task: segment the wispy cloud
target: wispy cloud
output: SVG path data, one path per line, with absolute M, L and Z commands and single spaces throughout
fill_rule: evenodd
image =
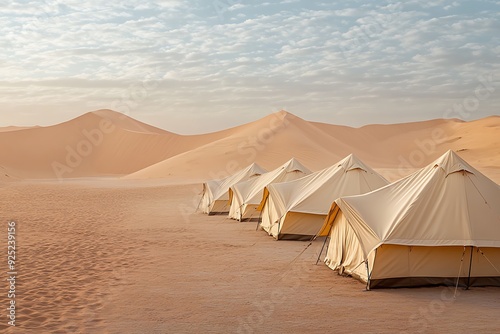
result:
M 416 1 L 379 3 L 358 1 L 349 3 L 309 2 L 304 0 L 272 1 L 258 4 L 245 0 L 228 2 L 223 17 L 219 17 L 210 1 L 118 1 L 105 3 L 95 0 L 85 2 L 48 0 L 41 3 L 8 2 L 3 7 L 0 17 L 0 105 L 2 109 L 0 125 L 60 122 L 92 109 L 110 106 L 133 82 L 139 82 L 153 71 L 160 85 L 134 108 L 134 116 L 171 130 L 193 132 L 218 129 L 248 121 L 272 112 L 276 106 L 284 106 L 300 116 L 321 121 L 355 125 L 371 122 L 392 122 L 442 117 L 445 109 L 455 99 L 462 99 L 475 87 L 479 75 L 492 73 L 498 82 L 500 43 L 500 4 L 488 1 Z M 497 113 L 500 100 L 498 93 L 484 102 L 471 118 Z M 25 119 L 21 110 L 35 115 Z M 214 113 L 222 116 L 214 120 Z

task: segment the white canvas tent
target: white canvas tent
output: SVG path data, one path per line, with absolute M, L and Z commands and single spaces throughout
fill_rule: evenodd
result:
M 203 183 L 203 191 L 200 205 L 203 212 L 208 214 L 225 213 L 229 212 L 229 188 L 239 182 L 245 181 L 258 176 L 267 172 L 267 171 L 255 163 L 252 164 L 234 174 L 222 179 L 211 180 Z
M 285 239 L 308 240 L 315 236 L 321 228 L 333 201 L 339 197 L 366 193 L 379 188 L 388 184 L 389 182 L 355 156 L 351 154 L 332 166 L 293 181 L 271 184 L 265 188 L 261 227 L 276 239 Z
M 356 277 L 367 284 L 367 288 L 459 284 L 465 286 L 500 285 L 500 187 L 464 161 L 455 152 L 449 151 L 433 163 L 405 178 L 368 194 L 338 198 L 332 206 L 319 235 L 329 235 L 330 239 L 325 262 L 330 268 Z
M 245 219 L 258 218 L 260 214 L 259 207 L 263 197 L 263 191 L 265 187 L 272 183 L 290 181 L 304 176 L 312 172 L 294 158 L 293 158 L 274 170 L 247 181 L 238 183 L 232 186 L 229 191 L 230 203 L 229 217 L 240 221 Z

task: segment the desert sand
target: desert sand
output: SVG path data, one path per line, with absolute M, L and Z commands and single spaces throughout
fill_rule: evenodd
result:
M 225 176 L 255 161 L 270 171 L 294 156 L 313 171 L 330 166 L 352 152 L 393 181 L 428 164 L 449 149 L 459 152 L 461 156 L 498 183 L 500 179 L 500 137 L 498 132 L 500 127 L 500 116 L 493 116 L 475 121 L 466 122 L 455 119 L 440 119 L 413 123 L 382 125 L 372 125 L 356 128 L 307 121 L 285 111 L 274 113 L 253 122 L 218 132 L 198 135 L 181 135 L 153 127 L 111 110 L 101 110 L 85 114 L 75 119 L 49 127 L 17 128 L 13 131 L 0 131 L 0 165 L 10 177 L 34 179 L 60 179 L 84 177 L 109 176 L 136 179 L 161 178 L 184 182 L 197 181 Z
M 428 163 L 448 149 L 453 149 L 475 167 L 498 183 L 500 179 L 500 117 L 490 117 L 476 121 L 440 120 L 390 125 L 372 125 L 355 129 L 342 126 L 310 122 L 283 111 L 254 122 L 215 133 L 186 136 L 156 128 L 111 111 L 97 111 L 55 126 L 0 131 L 0 199 L 4 224 L 11 219 L 17 222 L 17 235 L 16 328 L 8 327 L 5 315 L 0 323 L 0 333 L 289 333 L 293 332 L 436 333 L 497 333 L 500 292 L 499 288 L 472 288 L 467 291 L 445 287 L 365 291 L 364 285 L 353 278 L 340 276 L 316 260 L 322 244 L 320 239 L 313 242 L 278 241 L 255 229 L 255 223 L 234 221 L 222 216 L 208 216 L 196 211 L 203 179 L 224 175 L 254 160 L 270 170 L 293 156 L 313 171 L 330 165 L 349 153 L 354 153 L 390 179 L 396 179 Z M 0 294 L 0 307 L 5 310 L 8 300 L 5 291 Z M 53 162 L 68 167 L 63 174 L 57 175 Z M 65 161 L 72 149 L 81 157 L 73 160 Z M 1 233 L 1 245 L 7 245 L 7 233 Z

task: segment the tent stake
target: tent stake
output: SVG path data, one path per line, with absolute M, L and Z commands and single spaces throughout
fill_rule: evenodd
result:
M 473 246 L 471 246 L 471 249 L 470 262 L 469 266 L 468 277 L 467 281 L 466 290 L 468 290 L 470 286 L 471 269 L 472 264 L 473 252 Z

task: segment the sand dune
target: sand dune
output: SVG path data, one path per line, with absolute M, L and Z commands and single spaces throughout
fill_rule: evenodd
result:
M 359 128 L 355 128 L 318 123 L 312 123 L 318 128 L 336 138 L 346 140 L 362 159 L 379 166 L 393 166 L 400 162 L 397 155 L 409 153 L 416 148 L 419 141 L 424 140 L 431 137 L 434 130 L 440 129 L 444 132 L 443 137 L 446 137 L 449 131 L 450 124 L 454 123 L 454 120 L 432 120 L 428 121 L 409 123 L 382 125 L 370 125 Z M 429 156 L 425 158 L 432 160 Z
M 465 158 L 490 177 L 500 181 L 500 161 L 499 142 L 500 117 L 492 117 L 470 122 L 465 122 L 454 119 L 447 120 L 441 119 L 420 122 L 385 125 L 372 125 L 356 128 L 306 121 L 289 113 L 282 111 L 241 127 L 226 137 L 170 158 L 132 174 L 126 177 L 139 179 L 144 178 L 216 178 L 229 174 L 253 161 L 269 169 L 273 169 L 291 157 L 297 158 L 313 171 L 324 168 L 350 153 L 354 153 L 381 172 L 388 180 L 395 180 L 431 162 L 449 149 L 457 151 Z
M 7 132 L 23 130 L 37 128 L 40 126 L 27 127 L 13 126 L 8 126 L 6 127 L 0 127 L 0 132 Z
M 20 179 L 13 174 L 9 169 L 3 166 L 0 166 L 0 181 L 4 182 L 7 181 L 15 181 Z
M 257 121 L 240 127 L 235 131 L 231 131 L 229 136 L 207 144 L 163 161 L 131 175 L 126 178 L 154 178 L 171 176 L 180 177 L 209 178 L 226 176 L 254 161 L 268 170 L 272 170 L 291 158 L 295 157 L 310 169 L 317 170 L 325 167 L 339 160 L 342 155 L 347 155 L 351 148 L 338 139 L 330 137 L 326 134 L 318 130 L 308 122 L 287 112 L 282 111 L 268 116 Z
M 427 164 L 449 149 L 459 152 L 461 156 L 498 182 L 500 178 L 500 144 L 499 140 L 500 117 L 494 116 L 471 122 L 466 122 L 454 119 L 440 119 L 420 122 L 385 125 L 372 125 L 356 128 L 307 121 L 285 111 L 272 114 L 256 121 L 213 133 L 186 136 L 169 132 L 141 122 L 111 110 L 98 110 L 60 124 L 48 127 L 21 128 L 11 127 L 0 129 L 0 165 L 6 171 L 0 179 L 23 178 L 64 178 L 110 176 L 124 176 L 130 179 L 165 178 L 176 180 L 199 180 L 226 176 L 254 161 L 271 170 L 294 156 L 312 170 L 318 170 L 326 167 L 353 152 L 392 181 Z
M 182 140 L 184 136 L 177 135 L 145 124 L 119 113 L 108 110 L 101 110 L 88 113 L 70 121 L 49 127 L 40 127 L 14 131 L 0 132 L 0 150 L 2 154 L 0 164 L 11 170 L 14 175 L 24 178 L 69 178 L 87 176 L 120 175 L 128 174 L 146 167 L 182 152 L 198 146 L 207 139 L 199 136 L 190 136 L 189 140 Z M 207 135 L 208 140 L 214 135 Z

